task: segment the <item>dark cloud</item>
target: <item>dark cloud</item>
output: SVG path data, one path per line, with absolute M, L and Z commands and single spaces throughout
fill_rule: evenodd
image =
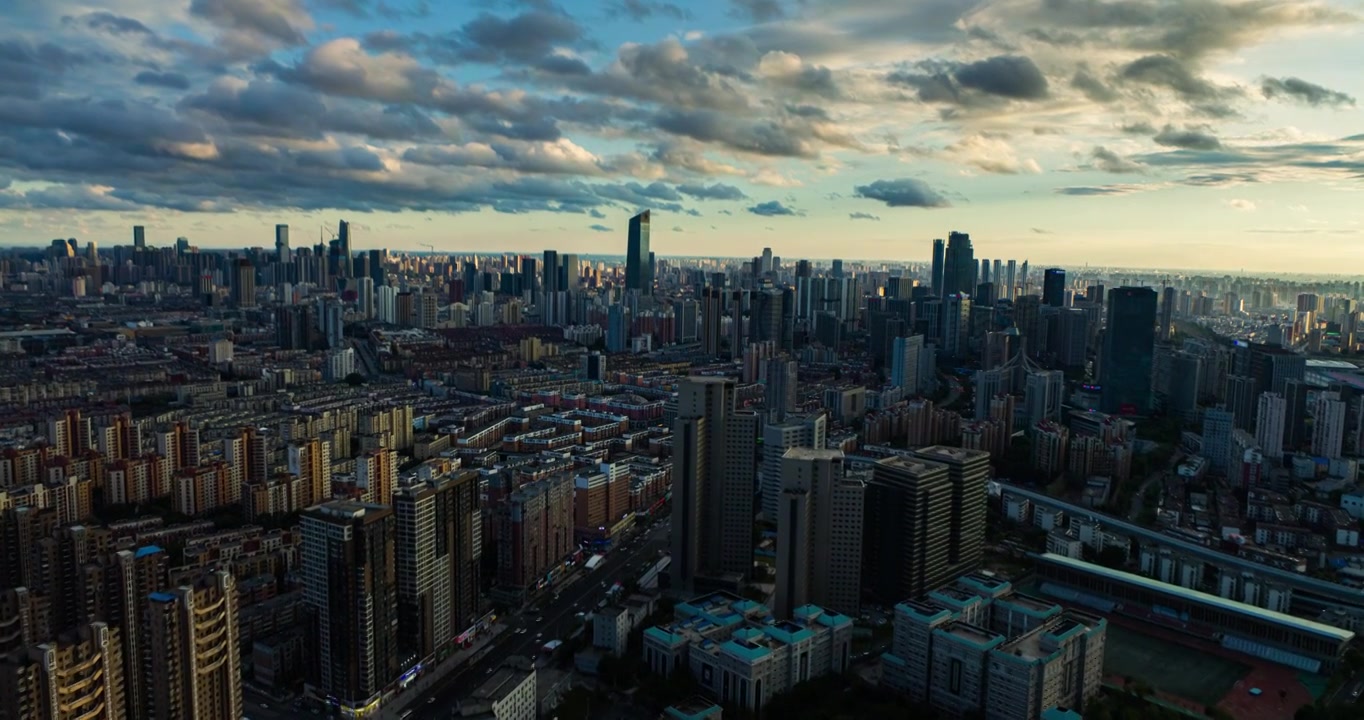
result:
M 1088 70 L 1082 68 L 1077 70 L 1071 81 L 1071 86 L 1080 91 L 1091 100 L 1101 103 L 1112 102 L 1118 98 L 1118 94 L 1100 79 L 1091 74 Z
M 967 106 L 1004 100 L 1040 100 L 1049 96 L 1049 85 L 1045 76 L 1029 57 L 1008 55 L 998 56 L 967 64 L 935 62 L 919 63 L 914 70 L 903 70 L 892 73 L 886 77 L 892 83 L 917 89 L 919 100 L 930 103 L 950 103 Z
M 1167 89 L 1183 100 L 1208 107 L 1217 107 L 1216 103 L 1240 93 L 1233 88 L 1221 88 L 1198 76 L 1182 61 L 1170 55 L 1148 55 L 1133 61 L 1122 68 L 1118 76 L 1126 82 Z
M 348 147 L 326 150 L 308 150 L 295 153 L 298 165 L 303 168 L 318 168 L 327 170 L 378 172 L 384 169 L 382 159 L 371 150 L 361 147 Z
M 880 221 L 880 217 L 873 214 L 862 212 L 853 212 L 848 214 L 851 220 L 861 220 Z
M 1091 157 L 1095 169 L 1105 172 L 1116 174 L 1138 174 L 1145 173 L 1147 169 L 1144 165 L 1129 160 L 1102 146 L 1096 146 L 1091 152 Z
M 1181 184 L 1198 187 L 1218 187 L 1260 182 L 1258 177 L 1254 173 L 1206 173 L 1187 177 L 1179 181 Z
M 49 42 L 33 44 L 21 39 L 0 39 L 0 96 L 10 95 L 34 100 L 57 84 L 68 71 L 91 61 L 89 56 L 69 50 Z
M 808 132 L 772 121 L 747 122 L 722 113 L 707 111 L 679 111 L 661 113 L 654 120 L 654 126 L 666 132 L 708 143 L 719 143 L 737 151 L 768 156 L 813 158 L 819 155 L 816 146 Z
M 589 226 L 589 229 L 601 233 L 607 233 L 614 232 L 612 228 L 599 224 L 594 224 Z
M 654 0 L 617 0 L 608 6 L 607 11 L 611 17 L 626 17 L 637 22 L 641 22 L 655 16 L 667 17 L 676 20 L 683 20 L 690 19 L 691 12 L 674 3 Z
M 325 98 L 320 94 L 301 87 L 265 79 L 257 79 L 244 86 L 228 81 L 214 82 L 204 93 L 185 97 L 178 106 L 183 111 L 205 113 L 237 125 L 240 132 L 270 136 L 318 138 L 327 131 L 360 135 L 376 139 L 407 140 L 436 137 L 443 134 L 435 122 L 418 108 L 408 105 L 377 105 L 336 98 Z
M 187 90 L 190 86 L 190 82 L 185 75 L 173 72 L 160 72 L 148 70 L 140 72 L 134 77 L 134 82 L 141 85 L 151 86 L 179 90 Z
M 1336 91 L 1293 77 L 1284 78 L 1264 78 L 1261 82 L 1261 91 L 1265 98 L 1283 98 L 1313 106 L 1329 105 L 1336 106 L 1355 106 L 1355 99 L 1349 95 Z
M 768 22 L 781 19 L 786 16 L 785 10 L 777 0 L 730 0 L 731 15 L 738 18 L 755 22 Z
M 734 186 L 718 183 L 709 186 L 698 184 L 684 184 L 676 186 L 677 191 L 685 195 L 698 199 L 721 200 L 742 200 L 748 197 L 743 191 Z
M 626 44 L 619 49 L 615 62 L 602 70 L 584 75 L 531 74 L 527 79 L 545 81 L 577 91 L 617 100 L 634 100 L 680 110 L 695 109 L 720 110 L 736 112 L 750 110 L 752 94 L 737 83 L 734 78 L 694 62 L 687 48 L 673 37 L 654 44 Z
M 66 16 L 62 18 L 62 23 L 67 26 L 79 25 L 91 30 L 104 32 L 115 35 L 140 35 L 151 36 L 156 34 L 139 20 L 119 15 L 106 11 L 97 11 L 78 16 Z
M 1158 131 L 1153 125 L 1148 122 L 1142 121 L 1123 125 L 1119 128 L 1124 134 L 1135 135 L 1152 135 Z
M 304 32 L 308 16 L 296 0 L 192 0 L 190 7 L 191 14 L 204 19 L 227 31 L 259 36 L 292 46 L 302 45 L 306 43 Z
M 456 41 L 457 52 L 463 59 L 487 63 L 509 60 L 527 62 L 545 57 L 557 46 L 570 46 L 579 44 L 585 37 L 584 29 L 572 18 L 564 13 L 532 10 L 507 19 L 484 13 L 468 23 L 462 28 Z
M 606 215 L 600 211 L 595 209 L 592 209 L 588 211 L 590 216 L 596 219 L 605 219 Z
M 1170 147 L 1175 147 L 1193 150 L 1216 150 L 1221 148 L 1221 144 L 1217 137 L 1207 132 L 1191 128 L 1179 129 L 1167 124 L 1153 139 L 1158 144 Z
M 1012 99 L 1033 100 L 1045 98 L 1048 94 L 1048 81 L 1032 60 L 1022 56 L 998 56 L 962 66 L 954 74 L 960 84 L 989 94 Z
M 767 201 L 747 208 L 748 212 L 756 215 L 768 217 L 777 216 L 789 216 L 799 214 L 794 210 L 785 206 L 780 201 Z
M 853 192 L 856 197 L 880 201 L 891 207 L 914 207 L 931 208 L 950 207 L 949 201 L 921 180 L 909 178 L 891 180 L 878 180 L 869 184 L 855 187 Z

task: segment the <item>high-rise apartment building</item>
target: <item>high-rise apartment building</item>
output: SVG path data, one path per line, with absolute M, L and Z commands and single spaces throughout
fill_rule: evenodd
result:
M 651 295 L 653 291 L 653 280 L 650 259 L 650 212 L 646 210 L 630 219 L 629 223 L 626 259 L 626 289 L 639 291 L 642 295 Z
M 300 567 L 304 588 L 304 601 L 315 611 L 317 644 L 307 683 L 309 694 L 319 699 L 333 699 L 347 712 L 366 707 L 378 699 L 384 688 L 398 676 L 400 666 L 397 643 L 398 611 L 395 554 L 395 517 L 391 507 L 347 501 L 333 501 L 311 508 L 301 515 L 302 541 Z
M 782 488 L 776 520 L 777 534 L 776 596 L 773 611 L 781 619 L 793 618 L 799 607 L 812 604 L 855 618 L 860 612 L 862 536 L 865 484 L 861 478 L 846 477 L 842 452 L 836 450 L 793 448 L 782 456 Z
M 288 472 L 303 481 L 304 495 L 302 503 L 305 508 L 332 498 L 331 483 L 331 473 L 330 442 L 314 438 L 291 444 L 288 449 Z
M 723 583 L 736 584 L 751 574 L 753 553 L 753 498 L 757 415 L 735 412 L 735 381 L 725 378 L 693 376 L 680 383 L 677 419 L 674 426 L 674 496 L 672 572 L 675 592 L 691 593 L 699 580 L 723 578 Z
M 94 720 L 124 720 L 129 717 L 126 708 L 122 634 L 119 629 L 102 622 L 92 622 L 63 633 L 54 641 L 35 644 L 0 657 L 0 717 L 12 720 L 86 718 Z
M 949 520 L 948 555 L 949 571 L 953 577 L 978 569 L 982 559 L 990 466 L 990 454 L 984 451 L 942 446 L 932 446 L 913 451 L 918 458 L 941 464 L 947 468 L 951 487 L 951 504 Z
M 1208 459 L 1214 471 L 1225 472 L 1231 462 L 1232 446 L 1232 434 L 1235 427 L 1235 417 L 1233 413 L 1223 408 L 1208 408 L 1203 412 L 1202 439 L 1202 455 Z
M 378 448 L 365 453 L 356 458 L 356 483 L 364 492 L 363 498 L 366 502 L 382 505 L 389 505 L 397 483 L 398 455 L 396 450 L 385 448 Z
M 1333 459 L 1341 458 L 1345 431 L 1347 403 L 1342 401 L 1338 392 L 1324 391 L 1318 394 L 1313 417 L 1311 450 L 1313 455 Z
M 148 687 L 151 678 L 152 654 L 159 650 L 147 640 L 150 632 L 145 605 L 149 596 L 166 588 L 169 563 L 168 555 L 161 547 L 146 546 L 133 550 L 125 550 L 115 553 L 110 584 L 111 590 L 109 613 L 119 627 L 122 646 L 125 714 L 130 720 L 147 717 L 152 703 Z
M 400 487 L 393 497 L 396 526 L 395 552 L 398 605 L 399 651 L 406 667 L 408 660 L 422 661 L 469 627 L 479 610 L 478 603 L 482 523 L 479 508 L 478 473 L 466 471 Z
M 256 269 L 249 259 L 239 258 L 233 266 L 231 293 L 231 301 L 233 306 L 239 308 L 254 308 L 256 304 Z
M 797 410 L 798 370 L 798 363 L 785 356 L 768 359 L 765 364 L 764 404 L 769 420 L 775 422 L 785 419 L 786 415 Z
M 1107 324 L 1104 334 L 1100 368 L 1101 408 L 1104 412 L 1115 414 L 1144 414 L 1150 410 L 1156 315 L 1156 293 L 1149 288 L 1121 287 L 1108 291 Z
M 827 416 L 821 411 L 809 415 L 799 416 L 787 416 L 783 421 L 765 424 L 763 428 L 762 462 L 760 476 L 762 511 L 765 519 L 774 523 L 778 510 L 778 502 L 783 486 L 783 458 L 787 450 L 797 448 L 824 449 L 827 435 Z
M 178 720 L 184 718 L 208 720 L 239 720 L 243 711 L 237 613 L 237 588 L 232 575 L 224 570 L 207 575 L 194 584 L 154 593 L 148 596 L 146 609 L 148 632 L 145 640 L 152 649 L 148 691 L 150 717 L 154 720 Z
M 518 599 L 524 600 L 528 592 L 552 570 L 557 569 L 577 547 L 574 541 L 574 483 L 571 474 L 561 473 L 522 486 L 515 490 L 498 509 L 494 520 L 497 526 L 498 583 L 507 593 L 515 593 Z

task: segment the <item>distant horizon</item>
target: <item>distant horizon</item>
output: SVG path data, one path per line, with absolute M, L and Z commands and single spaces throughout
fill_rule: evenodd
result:
M 305 236 L 349 213 L 396 250 L 454 243 L 478 252 L 530 249 L 532 243 L 587 255 L 608 235 L 623 249 L 627 218 L 651 209 L 655 252 L 718 256 L 780 243 L 786 256 L 900 258 L 949 227 L 970 228 L 981 254 L 1059 265 L 1142 268 L 1177 265 L 1215 272 L 1228 262 L 1255 272 L 1334 273 L 1364 242 L 1364 140 L 1358 110 L 1364 79 L 1345 58 L 1357 55 L 1364 15 L 1358 0 L 1243 2 L 1239 0 L 859 0 L 576 0 L 572 3 L 402 0 L 118 0 L 95 7 L 81 0 L 21 0 L 6 5 L 6 62 L 0 89 L 0 238 L 28 238 L 50 227 L 85 238 L 124 237 L 127 224 L 174 228 L 201 247 L 232 247 L 285 217 Z

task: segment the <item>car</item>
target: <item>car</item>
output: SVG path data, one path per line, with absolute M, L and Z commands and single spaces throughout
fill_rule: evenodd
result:
M 539 624 L 543 623 L 545 620 L 544 616 L 539 616 L 540 617 L 537 617 L 535 623 Z
M 428 705 L 433 704 L 436 702 L 436 696 L 432 696 L 428 698 L 427 703 Z
M 491 675 L 494 669 L 490 667 L 485 671 L 485 675 Z
M 265 702 L 261 702 L 259 706 L 263 709 L 269 709 L 269 704 Z

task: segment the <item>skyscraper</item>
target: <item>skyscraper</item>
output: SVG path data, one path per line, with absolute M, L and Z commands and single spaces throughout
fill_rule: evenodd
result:
M 337 242 L 338 248 L 338 257 L 337 266 L 338 274 L 342 277 L 351 277 L 353 272 L 352 261 L 352 251 L 350 225 L 346 220 L 339 221 Z
M 949 234 L 948 243 L 944 254 L 942 287 L 937 294 L 942 297 L 957 293 L 971 294 L 975 290 L 977 274 L 977 265 L 974 259 L 973 250 L 969 234 L 954 231 Z
M 920 381 L 919 374 L 920 356 L 924 349 L 924 338 L 921 334 L 908 337 L 901 337 L 891 340 L 892 353 L 891 372 L 891 384 L 897 387 L 902 388 L 906 396 L 915 395 L 920 392 Z
M 135 249 L 142 249 L 146 247 L 145 230 L 145 226 L 138 225 L 133 227 L 133 244 Z
M 724 294 L 722 289 L 715 287 L 709 287 L 704 290 L 702 305 L 701 332 L 701 344 L 703 353 L 708 356 L 718 357 L 720 353 L 723 334 L 723 318 Z
M 178 720 L 185 718 L 208 720 L 236 720 L 242 717 L 243 708 L 237 610 L 237 588 L 232 574 L 217 570 L 193 584 L 150 594 L 147 606 L 149 635 L 145 638 L 152 649 L 148 691 L 151 720 Z
M 250 308 L 256 306 L 256 270 L 249 259 L 239 258 L 234 265 L 234 270 L 232 278 L 231 299 L 233 306 L 239 308 Z
M 866 489 L 864 506 L 863 583 L 874 597 L 883 602 L 892 603 L 919 596 L 946 583 L 950 578 L 948 562 L 952 489 L 947 467 L 935 462 L 897 456 L 878 460 L 873 467 L 872 478 Z
M 1312 454 L 1330 459 L 1341 458 L 1344 436 L 1347 404 L 1342 401 L 1338 392 L 1330 391 L 1318 392 L 1313 419 L 1312 441 L 1311 446 Z
M 479 516 L 477 472 L 465 471 L 401 487 L 394 495 L 393 504 L 396 520 L 396 545 L 399 647 L 403 657 L 419 660 L 431 655 L 466 629 L 477 615 L 482 521 Z
M 982 559 L 990 465 L 990 454 L 984 451 L 942 446 L 933 446 L 914 451 L 916 457 L 943 465 L 947 468 L 951 489 L 951 509 L 947 522 L 949 526 L 948 545 L 949 543 L 948 562 L 950 575 L 955 577 L 978 569 Z
M 275 227 L 275 237 L 276 261 L 282 264 L 290 263 L 291 259 L 291 253 L 289 239 L 289 226 L 286 224 L 277 224 Z
M 727 378 L 694 376 L 683 381 L 679 387 L 678 413 L 674 428 L 674 498 L 672 567 L 673 587 L 678 592 L 690 592 L 710 580 L 729 586 L 737 585 L 752 572 L 753 500 L 757 415 L 735 412 L 735 381 Z
M 1064 270 L 1059 268 L 1049 268 L 1044 271 L 1043 303 L 1052 307 L 1061 307 L 1065 306 L 1066 275 Z
M 308 688 L 313 697 L 334 699 L 345 710 L 362 708 L 377 700 L 383 689 L 399 675 L 397 643 L 398 609 L 394 559 L 395 518 L 389 507 L 346 501 L 325 503 L 305 511 L 301 519 L 302 534 L 301 569 L 305 601 L 316 613 L 317 651 L 309 668 Z
M 558 274 L 559 260 L 557 251 L 553 250 L 545 250 L 543 253 L 543 260 L 541 269 L 543 273 L 543 279 L 541 285 L 541 289 L 547 296 L 559 290 L 558 283 Z
M 1163 341 L 1169 341 L 1173 334 L 1173 316 L 1178 293 L 1174 287 L 1168 287 L 1163 288 L 1160 307 L 1160 317 L 1159 338 Z
M 797 402 L 798 364 L 787 356 L 768 359 L 765 364 L 764 405 L 770 421 L 779 422 L 785 418 L 787 413 L 795 411 Z
M 1255 438 L 1266 459 L 1280 460 L 1283 456 L 1285 429 L 1286 405 L 1285 399 L 1277 393 L 1265 393 L 1259 396 L 1258 402 Z
M 1120 287 L 1108 291 L 1107 326 L 1104 334 L 1100 368 L 1101 408 L 1105 413 L 1143 414 L 1149 411 L 1151 402 L 1151 383 L 1154 349 L 1156 312 L 1156 292 L 1150 288 Z
M 783 486 L 776 520 L 777 532 L 776 599 L 772 608 L 777 618 L 790 619 L 797 608 L 811 603 L 855 618 L 860 610 L 861 570 L 861 542 L 865 485 L 860 479 L 845 477 L 843 452 L 835 450 L 797 448 L 786 451 L 782 459 Z
M 778 513 L 779 501 L 783 486 L 783 470 L 782 459 L 787 450 L 794 448 L 823 449 L 826 443 L 827 433 L 827 416 L 822 411 L 807 415 L 790 415 L 781 421 L 771 422 L 763 426 L 761 476 L 761 509 L 767 522 L 774 522 Z
M 646 210 L 630 219 L 629 224 L 626 263 L 626 289 L 636 290 L 645 295 L 652 294 L 653 280 L 650 270 L 650 211 Z
M 943 254 L 945 245 L 940 236 L 938 239 L 933 241 L 933 277 L 928 281 L 933 283 L 933 294 L 939 296 L 943 295 Z

